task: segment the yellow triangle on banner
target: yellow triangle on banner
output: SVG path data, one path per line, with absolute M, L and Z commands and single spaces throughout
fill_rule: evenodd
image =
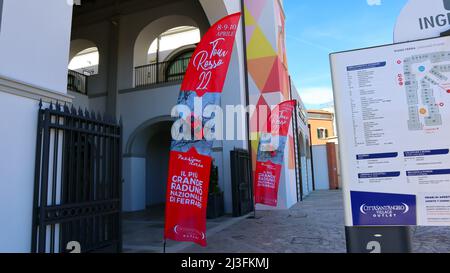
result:
M 248 26 L 257 26 L 257 23 L 255 19 L 251 13 L 249 11 L 247 7 L 244 7 L 245 21 L 245 25 Z
M 249 133 L 251 134 L 251 141 L 252 143 L 256 142 L 254 143 L 259 143 L 259 132 L 253 132 Z
M 257 132 L 252 132 L 251 135 L 251 147 L 252 145 L 251 149 L 256 153 L 259 145 L 259 133 Z
M 270 43 L 267 39 L 259 26 L 257 26 L 253 34 L 247 47 L 247 55 L 249 60 L 265 57 L 275 56 L 277 55 L 275 51 Z

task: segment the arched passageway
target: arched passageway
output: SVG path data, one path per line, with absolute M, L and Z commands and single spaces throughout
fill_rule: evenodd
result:
M 167 179 L 169 158 L 171 139 L 171 122 L 161 122 L 154 125 L 153 128 L 154 132 L 148 143 L 146 157 L 146 208 L 150 209 L 153 207 L 161 207 L 165 202 Z
M 124 211 L 143 211 L 149 208 L 155 207 L 158 211 L 165 202 L 165 197 L 169 159 L 171 139 L 171 128 L 174 120 L 169 116 L 161 116 L 149 120 L 140 125 L 130 136 L 125 148 L 126 156 L 124 159 L 124 173 L 127 178 L 125 180 L 123 196 Z M 157 211 L 158 215 L 164 212 Z

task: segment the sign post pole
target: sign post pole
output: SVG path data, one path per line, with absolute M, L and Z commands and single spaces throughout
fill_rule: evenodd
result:
M 412 253 L 411 234 L 410 227 L 403 226 L 401 227 L 346 227 L 346 234 L 347 252 L 350 253 Z

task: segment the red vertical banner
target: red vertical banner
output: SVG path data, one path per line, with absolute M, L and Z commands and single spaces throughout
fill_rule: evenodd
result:
M 271 113 L 268 119 L 268 125 L 269 133 L 263 133 L 261 136 L 258 149 L 258 155 L 254 179 L 255 203 L 276 207 L 278 204 L 278 195 L 279 185 L 284 158 L 284 151 L 287 143 L 288 135 L 293 113 L 296 106 L 296 100 L 291 100 L 279 104 Z
M 179 119 L 186 123 L 190 124 L 187 134 L 183 132 L 184 137 L 180 140 L 172 140 L 167 187 L 164 239 L 187 242 L 193 242 L 203 246 L 207 246 L 206 235 L 206 212 L 212 160 L 211 153 L 214 140 L 206 139 L 203 132 L 206 124 L 212 120 L 211 114 L 207 117 L 203 116 L 203 110 L 200 114 L 195 109 L 195 101 L 200 101 L 204 111 L 206 106 L 215 105 L 220 105 L 220 99 L 232 54 L 235 38 L 241 15 L 237 13 L 226 17 L 214 24 L 202 39 L 191 58 L 181 89 L 178 104 L 189 108 L 191 112 L 189 115 L 178 113 Z
M 209 186 L 209 180 L 211 165 L 211 157 L 205 156 L 198 154 L 194 147 L 186 153 L 172 152 L 170 156 L 170 162 L 168 183 L 167 187 L 166 218 L 166 223 L 165 238 L 180 241 L 184 241 L 193 242 L 206 247 L 206 210 Z
M 232 54 L 233 47 L 241 15 L 239 12 L 228 16 L 219 21 L 213 25 L 201 40 L 192 56 L 181 87 L 182 91 L 191 91 L 196 92 L 199 97 L 206 93 L 222 93 L 223 88 Z

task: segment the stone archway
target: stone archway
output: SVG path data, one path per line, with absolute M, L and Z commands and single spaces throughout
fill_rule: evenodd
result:
M 181 26 L 191 26 L 196 27 L 201 29 L 197 22 L 193 19 L 189 17 L 185 16 L 175 15 L 163 17 L 152 22 L 142 29 L 135 41 L 134 46 L 134 67 L 143 65 L 147 65 L 148 51 L 152 42 L 162 33 L 170 29 Z
M 89 40 L 85 39 L 76 39 L 71 41 L 70 46 L 69 59 L 68 63 L 80 52 L 86 49 L 91 48 L 96 48 L 99 50 L 98 45 L 93 42 Z
M 162 207 L 165 202 L 168 168 L 171 140 L 171 132 L 172 122 L 160 122 L 152 126 L 154 131 L 153 135 L 148 141 L 146 157 L 146 208 L 148 209 L 158 206 Z
M 165 184 L 167 179 L 169 152 L 170 154 L 171 128 L 174 120 L 169 116 L 161 116 L 149 120 L 140 125 L 130 136 L 125 147 L 124 166 L 123 205 L 124 211 L 140 211 L 144 210 L 149 206 L 157 205 L 163 203 L 165 199 Z

